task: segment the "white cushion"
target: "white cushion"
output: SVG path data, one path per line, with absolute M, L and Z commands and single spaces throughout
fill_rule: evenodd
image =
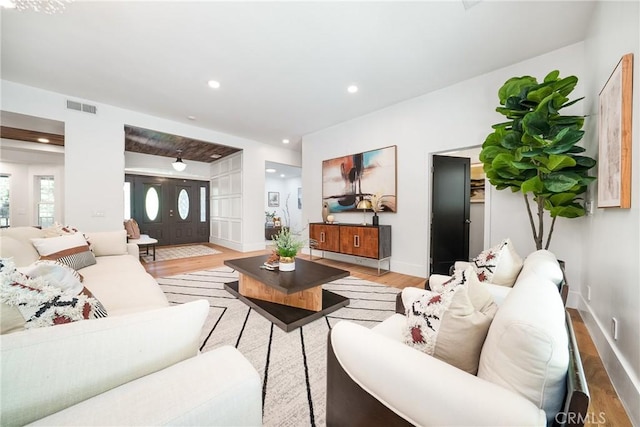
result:
M 235 347 L 224 346 L 178 363 L 163 370 L 128 383 L 37 421 L 32 425 L 53 426 L 73 425 L 92 426 L 159 426 L 164 425 L 187 426 L 257 426 L 262 424 L 262 387 L 260 375 Z
M 551 420 L 559 410 L 565 393 L 565 384 L 569 358 L 567 333 L 565 326 L 565 310 L 556 285 L 549 279 L 529 273 L 526 278 L 520 277 L 501 305 L 491 325 L 482 350 L 477 376 L 519 393 L 547 413 L 547 417 Z
M 1 235 L 0 238 L 0 257 L 5 258 L 13 258 L 15 265 L 20 267 L 28 265 L 39 259 L 39 254 L 33 245 L 29 242 L 17 239 L 11 236 Z
M 97 263 L 81 270 L 82 274 L 85 278 L 83 283 L 105 307 L 110 316 L 118 315 L 169 306 L 166 297 L 154 278 L 148 274 L 138 259 L 128 255 L 120 255 L 118 256 L 104 256 L 96 258 Z
M 401 314 L 396 313 L 382 322 L 376 325 L 371 329 L 377 333 L 400 343 L 404 343 L 404 332 L 406 328 L 406 324 L 407 320 L 405 316 Z
M 172 307 L 138 313 L 128 316 L 117 316 L 13 333 L 2 337 L 0 391 L 0 409 L 3 425 L 24 425 L 121 385 L 197 355 L 202 327 L 209 310 L 209 304 L 205 299 Z M 55 334 L 50 333 L 55 327 Z
M 92 251 L 94 252 L 95 256 L 103 256 L 122 255 L 127 254 L 127 239 L 126 230 L 122 230 L 103 232 L 95 232 L 87 233 L 87 239 L 90 243 Z
M 559 285 L 563 279 L 563 274 L 561 269 L 554 254 L 547 250 L 538 250 L 527 256 L 519 276 L 526 277 L 530 275 L 535 275 L 540 277 L 544 277 Z

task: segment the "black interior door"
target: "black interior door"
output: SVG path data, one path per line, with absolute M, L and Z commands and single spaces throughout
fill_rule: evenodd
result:
M 126 180 L 131 183 L 132 209 L 132 216 L 138 223 L 142 233 L 158 239 L 158 245 L 171 245 L 204 242 L 209 242 L 209 183 L 205 181 L 175 179 L 147 176 L 127 175 Z
M 470 176 L 470 158 L 439 156 L 433 155 L 432 198 L 430 268 L 430 274 L 448 274 L 450 267 L 458 260 L 468 260 L 469 252 Z

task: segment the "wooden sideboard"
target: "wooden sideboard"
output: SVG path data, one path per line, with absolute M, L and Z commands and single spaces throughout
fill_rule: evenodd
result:
M 309 236 L 313 243 L 310 245 L 311 257 L 313 249 L 378 260 L 378 275 L 381 271 L 380 264 L 384 260 L 388 261 L 390 268 L 391 246 L 391 225 L 385 225 L 371 226 L 373 225 L 315 223 L 310 223 L 309 228 Z M 385 271 L 382 272 L 388 272 L 389 268 Z

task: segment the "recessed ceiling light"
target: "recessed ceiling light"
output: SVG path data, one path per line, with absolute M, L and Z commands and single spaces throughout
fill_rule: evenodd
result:
M 37 141 L 43 143 L 49 143 L 50 141 L 49 139 L 45 138 L 38 138 Z
M 209 80 L 208 82 L 208 86 L 214 89 L 218 89 L 220 87 L 220 83 L 218 81 L 214 80 Z
M 281 174 L 280 177 L 283 178 L 285 177 L 285 174 Z
M 288 139 L 284 139 L 283 138 L 282 143 L 287 144 L 289 144 L 290 140 Z
M 195 119 L 196 121 L 196 117 L 192 115 L 188 115 L 190 116 L 187 116 L 188 120 L 194 121 Z
M 271 168 L 267 168 L 265 171 L 269 173 L 275 173 L 276 171 L 276 169 Z
M 348 92 L 353 94 L 354 93 L 358 92 L 358 87 L 355 85 L 350 85 L 347 89 Z

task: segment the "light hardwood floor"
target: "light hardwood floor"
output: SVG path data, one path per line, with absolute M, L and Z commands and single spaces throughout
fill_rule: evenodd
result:
M 630 421 L 611 383 L 593 342 L 581 317 L 577 310 L 569 309 L 577 339 L 590 392 L 591 402 L 586 426 L 602 426 L 621 427 L 632 426 Z M 242 253 L 226 248 L 210 244 L 208 245 L 222 252 L 220 254 L 182 259 L 152 262 L 143 264 L 148 272 L 155 277 L 162 277 L 223 266 L 225 260 L 253 256 L 270 253 L 270 250 Z M 318 258 L 314 255 L 313 261 L 348 270 L 353 276 L 402 289 L 409 286 L 424 287 L 425 279 L 392 272 L 376 277 L 376 270 L 359 265 Z M 307 255 L 300 256 L 309 259 Z

